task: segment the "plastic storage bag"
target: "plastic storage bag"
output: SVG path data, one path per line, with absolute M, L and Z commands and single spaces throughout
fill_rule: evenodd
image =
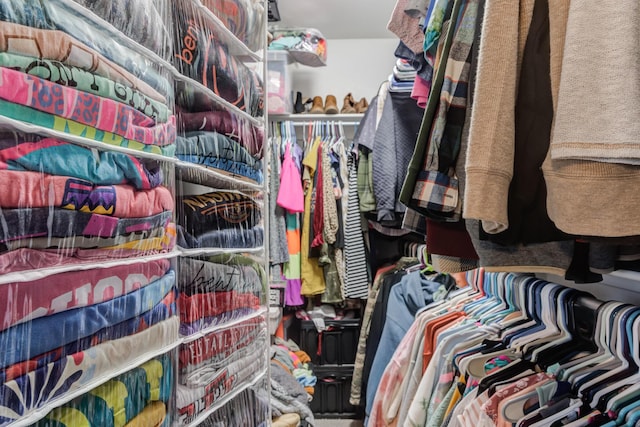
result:
M 301 64 L 313 67 L 325 66 L 327 58 L 327 41 L 318 29 L 308 28 L 303 29 L 277 29 L 272 31 L 273 35 L 273 39 L 269 46 L 269 50 L 288 50 L 292 58 L 297 62 Z

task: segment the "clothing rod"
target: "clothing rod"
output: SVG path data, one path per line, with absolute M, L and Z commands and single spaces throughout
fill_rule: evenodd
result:
M 360 122 L 364 117 L 364 113 L 346 114 L 309 114 L 306 113 L 302 114 L 268 114 L 268 121 L 273 122 L 281 122 L 285 121 L 300 122 L 323 121 L 337 121 Z
M 304 122 L 297 122 L 289 121 L 292 125 L 297 126 L 307 126 L 311 125 L 316 122 L 327 123 L 327 122 L 337 124 L 337 125 L 356 126 L 360 125 L 361 122 L 357 121 L 343 121 L 339 120 L 335 121 L 327 120 L 310 120 L 312 121 Z M 273 123 L 278 123 L 287 122 L 286 120 L 282 121 L 275 122 Z

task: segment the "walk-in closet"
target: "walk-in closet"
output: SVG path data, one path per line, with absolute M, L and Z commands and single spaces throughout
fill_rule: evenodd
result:
M 0 5 L 0 427 L 533 427 L 640 426 L 640 3 L 636 0 L 155 0 L 1 0 Z

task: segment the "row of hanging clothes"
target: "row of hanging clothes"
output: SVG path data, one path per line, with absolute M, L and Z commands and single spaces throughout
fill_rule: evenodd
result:
M 358 125 L 357 121 L 346 122 L 317 120 L 305 123 L 288 121 L 270 123 L 271 170 L 269 183 L 270 189 L 270 234 L 269 238 L 272 281 L 285 281 L 285 307 L 299 307 L 305 304 L 304 297 L 320 298 L 320 302 L 331 304 L 341 303 L 354 294 L 347 284 L 350 265 L 345 258 L 345 245 L 350 240 L 349 229 L 355 224 L 357 233 L 362 235 L 358 222 L 348 224 L 347 212 L 351 203 L 357 203 L 357 199 L 349 200 L 357 184 L 349 175 L 349 169 L 353 159 L 345 127 Z M 368 282 L 367 270 L 358 272 L 365 277 L 360 282 L 365 293 Z M 348 259 L 364 258 L 364 252 Z
M 411 322 L 389 322 L 389 315 L 399 316 L 389 308 L 382 333 L 394 346 L 391 351 L 376 351 L 366 393 L 366 426 L 446 426 L 453 427 L 516 426 L 520 427 L 591 426 L 640 426 L 640 307 L 618 302 L 603 302 L 586 293 L 528 276 L 509 273 L 491 273 L 478 269 L 465 274 L 468 286 L 451 290 L 415 311 Z M 423 282 L 422 295 L 429 293 Z

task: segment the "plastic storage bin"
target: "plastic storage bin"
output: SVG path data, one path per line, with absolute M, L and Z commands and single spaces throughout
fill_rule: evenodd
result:
M 301 336 L 300 345 L 303 350 L 308 353 L 314 365 L 332 365 L 336 366 L 349 365 L 354 365 L 359 335 L 359 319 L 350 319 L 348 320 L 329 320 L 325 321 L 327 329 L 319 334 L 316 329 L 315 324 L 311 321 L 303 321 L 301 327 Z
M 314 372 L 318 379 L 315 388 L 313 399 L 310 403 L 310 407 L 316 418 L 355 418 L 359 416 L 357 408 L 349 403 L 353 367 L 341 367 L 339 368 L 319 368 Z
M 268 103 L 268 113 L 273 114 L 290 114 L 293 112 L 292 87 L 291 76 L 288 65 L 290 60 L 288 51 L 277 51 L 268 51 L 267 60 L 267 81 Z

